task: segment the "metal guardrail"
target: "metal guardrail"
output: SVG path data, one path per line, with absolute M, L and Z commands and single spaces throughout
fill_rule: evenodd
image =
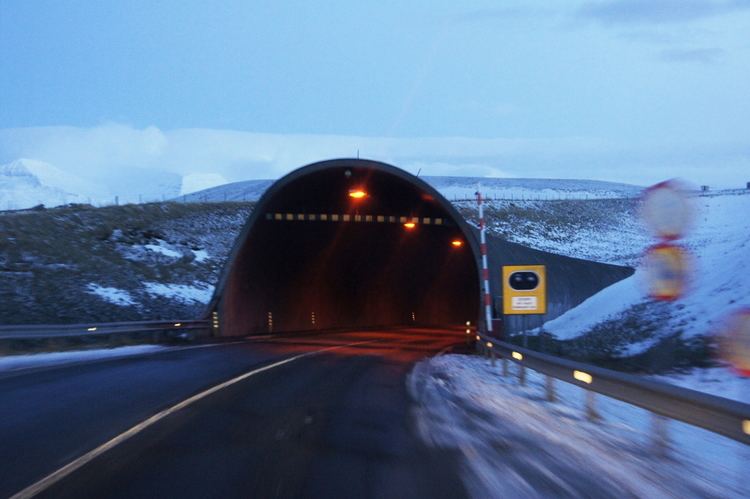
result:
M 164 331 L 185 331 L 211 328 L 209 320 L 191 320 L 173 321 L 143 321 L 102 323 L 51 325 L 8 325 L 0 326 L 0 340 L 5 339 L 11 340 L 80 337 L 100 335 L 125 334 L 142 333 Z
M 708 430 L 742 443 L 750 445 L 750 404 L 719 397 L 677 386 L 557 357 L 530 350 L 476 333 L 475 339 L 480 350 L 493 358 L 500 358 L 504 363 L 510 361 L 519 365 L 521 380 L 526 379 L 523 369 L 527 367 L 553 378 L 576 385 L 589 391 L 598 393 L 642 408 L 662 417 L 676 420 Z M 587 401 L 589 415 L 595 415 L 592 398 Z M 546 389 L 550 390 L 549 378 Z M 467 334 L 474 334 L 467 328 Z

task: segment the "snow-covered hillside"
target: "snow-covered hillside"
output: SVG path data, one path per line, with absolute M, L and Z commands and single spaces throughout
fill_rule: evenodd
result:
M 642 187 L 626 184 L 592 180 L 559 179 L 452 177 L 428 176 L 422 178 L 450 200 L 463 199 L 473 199 L 477 188 L 477 184 L 481 184 L 481 190 L 484 197 L 488 199 L 534 200 L 589 199 L 628 198 L 638 197 L 642 191 Z
M 500 178 L 426 176 L 420 178 L 434 187 L 449 200 L 466 199 L 473 199 L 479 182 L 484 197 L 488 199 L 534 200 L 629 198 L 637 197 L 642 191 L 642 187 L 626 184 L 589 180 Z M 215 187 L 190 194 L 183 198 L 190 202 L 223 201 L 257 201 L 274 180 L 248 180 Z
M 633 276 L 604 290 L 569 312 L 545 324 L 544 330 L 559 339 L 575 339 L 585 341 L 605 337 L 609 338 L 607 346 L 614 356 L 632 356 L 648 351 L 667 339 L 689 341 L 719 333 L 726 315 L 742 306 L 750 306 L 750 218 L 744 215 L 750 212 L 750 193 L 708 196 L 691 198 L 697 211 L 695 227 L 682 243 L 691 253 L 693 264 L 692 280 L 689 292 L 674 303 L 658 303 L 648 299 L 643 272 L 639 271 Z M 627 324 L 627 333 L 617 336 L 616 330 L 624 330 L 623 324 Z
M 189 202 L 210 202 L 233 201 L 257 201 L 263 194 L 275 181 L 266 179 L 264 180 L 251 180 L 231 183 L 195 192 L 183 196 L 179 199 Z
M 632 266 L 637 265 L 644 248 L 649 244 L 649 237 L 638 220 L 638 198 L 618 199 L 575 199 L 554 201 L 518 200 L 491 200 L 486 203 L 484 211 L 488 232 L 497 237 L 538 249 L 567 256 L 614 264 Z M 454 204 L 465 218 L 478 226 L 477 204 L 470 201 L 459 201 Z

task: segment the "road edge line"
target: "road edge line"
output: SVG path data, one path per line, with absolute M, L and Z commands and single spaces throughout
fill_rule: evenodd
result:
M 383 340 L 371 340 L 335 346 L 293 356 L 247 372 L 205 390 L 153 415 L 72 461 L 29 486 L 11 496 L 10 499 L 27 499 L 35 496 L 49 488 L 73 473 L 98 457 L 167 417 L 223 389 L 245 380 L 255 375 L 307 357 L 321 354 L 333 350 L 381 341 Z

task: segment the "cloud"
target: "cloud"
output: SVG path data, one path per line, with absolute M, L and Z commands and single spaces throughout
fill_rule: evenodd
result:
M 578 16 L 583 18 L 592 19 L 608 25 L 655 24 L 683 23 L 730 13 L 743 10 L 750 9 L 750 1 L 746 0 L 605 0 L 607 1 L 588 2 L 578 10 Z
M 675 49 L 665 50 L 660 53 L 660 60 L 667 62 L 687 63 L 713 64 L 719 61 L 724 54 L 724 50 L 719 48 L 699 48 L 695 49 Z

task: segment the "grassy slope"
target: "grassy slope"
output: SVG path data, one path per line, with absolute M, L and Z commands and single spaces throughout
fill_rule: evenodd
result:
M 188 317 L 197 317 L 204 305 L 196 302 L 172 300 L 146 293 L 141 283 L 148 281 L 191 285 L 215 282 L 230 248 L 253 205 L 246 203 L 182 204 L 171 203 L 97 208 L 83 206 L 58 208 L 39 212 L 6 213 L 0 216 L 0 323 L 59 323 Z M 85 291 L 90 283 L 127 290 L 137 304 L 133 306 L 118 306 Z M 175 258 L 140 250 L 141 258 L 127 257 L 130 249 L 156 243 L 160 240 L 167 242 L 183 256 Z M 203 262 L 196 262 L 193 250 L 206 250 L 212 257 Z

